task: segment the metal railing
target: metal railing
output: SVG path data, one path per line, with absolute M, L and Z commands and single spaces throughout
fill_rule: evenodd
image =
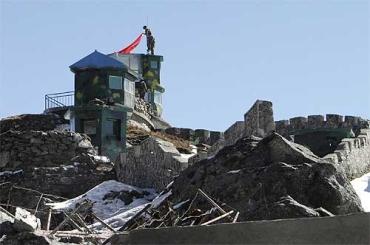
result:
M 75 105 L 74 104 L 74 91 L 70 91 L 66 92 L 49 94 L 45 95 L 45 110 L 53 108 L 66 107 Z

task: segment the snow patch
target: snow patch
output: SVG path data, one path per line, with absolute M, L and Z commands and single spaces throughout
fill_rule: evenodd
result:
M 93 156 L 94 160 L 98 162 L 106 163 L 110 163 L 111 162 L 109 158 L 105 156 Z
M 17 170 L 15 171 L 6 171 L 0 172 L 0 177 L 3 176 L 9 176 L 19 174 L 23 172 L 23 170 Z
M 154 199 L 157 194 L 154 189 L 143 189 L 137 188 L 114 180 L 110 180 L 102 183 L 96 186 L 84 194 L 72 199 L 63 202 L 53 203 L 48 204 L 52 209 L 57 210 L 73 210 L 77 205 L 85 200 L 89 200 L 93 202 L 92 210 L 99 218 L 103 219 L 107 219 L 112 217 L 118 214 L 121 214 L 127 211 L 138 207 L 149 202 Z M 132 196 L 132 202 L 125 204 L 124 200 L 118 196 L 113 195 L 122 192 L 130 193 L 133 192 L 138 193 L 144 197 L 138 198 Z M 113 198 L 107 198 L 107 195 L 111 195 Z
M 360 199 L 362 204 L 362 206 L 366 212 L 370 212 L 370 173 L 368 173 L 358 178 L 353 180 L 351 183 L 353 187 Z
M 165 193 L 156 197 L 152 202 L 152 208 L 156 208 L 171 195 L 172 195 L 172 191 L 169 191 Z
M 236 170 L 232 170 L 227 172 L 227 173 L 232 174 L 236 174 L 240 172 L 242 170 L 240 169 Z

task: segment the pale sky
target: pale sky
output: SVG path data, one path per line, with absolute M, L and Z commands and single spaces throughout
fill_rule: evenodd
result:
M 236 121 L 240 120 L 257 98 L 273 101 L 275 119 L 279 120 L 297 116 L 332 113 L 370 118 L 369 25 L 369 1 L 343 1 L 172 1 L 18 1 L 0 0 L 1 17 L 0 52 L 0 118 L 21 113 L 42 113 L 44 106 L 44 94 L 69 91 L 74 89 L 73 73 L 67 67 L 97 49 L 104 54 L 119 50 L 135 39 L 147 22 L 156 39 L 156 53 L 164 56 L 161 73 L 162 84 L 167 89 L 163 97 L 165 119 L 175 127 L 204 128 L 223 131 Z M 145 39 L 135 51 L 142 52 L 146 50 Z

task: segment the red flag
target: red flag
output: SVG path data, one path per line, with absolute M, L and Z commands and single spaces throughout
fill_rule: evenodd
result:
M 140 42 L 143 34 L 140 34 L 132 43 L 123 49 L 119 51 L 118 52 L 118 53 L 123 54 L 128 54 L 139 45 Z

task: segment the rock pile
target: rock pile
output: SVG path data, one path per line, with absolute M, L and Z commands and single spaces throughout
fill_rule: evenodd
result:
M 319 216 L 324 213 L 345 214 L 363 211 L 359 199 L 342 170 L 336 166 L 316 156 L 305 147 L 290 142 L 278 134 L 273 133 L 261 140 L 257 138 L 241 138 L 236 144 L 223 148 L 215 157 L 198 162 L 183 171 L 173 184 L 171 202 L 175 204 L 187 200 L 192 200 L 199 187 L 220 203 L 224 203 L 236 210 L 240 211 L 239 221 Z M 198 203 L 200 208 L 203 203 Z

